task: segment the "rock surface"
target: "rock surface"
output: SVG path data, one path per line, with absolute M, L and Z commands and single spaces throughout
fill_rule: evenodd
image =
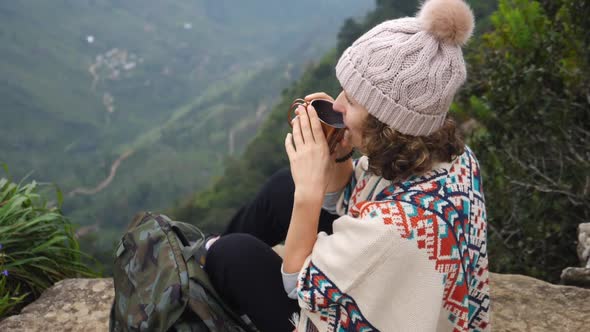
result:
M 590 268 L 590 223 L 583 223 L 578 226 L 578 241 L 577 250 L 578 256 L 580 260 L 581 266 L 586 266 L 584 267 Z
M 578 225 L 578 237 L 577 252 L 581 267 L 568 267 L 563 270 L 561 274 L 561 284 L 590 288 L 590 223 L 583 223 Z
M 590 268 L 586 267 L 568 267 L 562 271 L 561 280 L 562 284 L 575 286 L 587 288 L 590 288 Z
M 569 286 L 555 285 L 526 276 L 497 274 L 492 273 L 490 287 L 491 291 L 492 321 L 492 330 L 496 332 L 505 331 L 532 331 L 536 332 L 547 331 L 588 331 L 590 324 L 590 313 L 588 302 L 590 295 L 590 290 Z
M 501 332 L 506 331 L 585 331 L 590 325 L 590 312 L 587 301 L 590 297 L 590 290 L 567 286 L 554 285 L 525 276 L 496 274 L 491 273 L 492 330 Z M 23 309 L 20 315 L 10 317 L 0 322 L 0 331 L 108 331 L 108 317 L 114 293 L 112 279 L 69 279 L 57 283 L 49 289 L 35 302 Z
M 113 281 L 109 278 L 102 279 L 70 279 L 62 280 L 44 292 L 40 298 L 23 309 L 19 315 L 9 317 L 0 322 L 0 331 L 42 331 L 46 332 L 59 331 L 68 332 L 81 331 L 85 332 L 102 331 L 108 331 L 108 322 L 111 305 L 114 297 Z

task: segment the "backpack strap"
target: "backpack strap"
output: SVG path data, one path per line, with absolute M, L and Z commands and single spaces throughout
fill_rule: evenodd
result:
M 172 222 L 169 218 L 164 215 L 158 214 L 153 214 L 148 212 L 147 214 L 155 220 L 156 220 L 163 231 L 166 235 L 168 239 L 169 243 L 174 255 L 178 269 L 182 290 L 182 294 L 188 294 L 189 288 L 189 280 L 188 265 L 186 260 L 182 260 L 183 256 L 182 249 L 183 245 L 178 237 L 175 232 L 171 232 L 172 228 Z
M 187 273 L 188 277 L 196 281 L 216 302 L 234 322 L 237 322 L 244 331 L 259 331 L 247 317 L 241 317 L 228 306 L 214 288 L 207 274 L 199 265 L 194 256 L 204 243 L 205 239 L 205 235 L 196 226 L 180 222 L 171 220 L 165 216 L 158 215 L 158 217 L 167 219 L 163 221 L 169 225 L 169 229 L 173 231 L 168 236 L 175 234 L 178 240 L 179 250 L 186 265 Z M 192 243 L 184 234 L 192 234 L 192 238 L 197 240 Z M 192 283 L 188 282 L 188 290 L 186 294 L 190 294 L 190 288 Z
M 179 237 L 183 243 L 183 247 L 181 249 L 184 260 L 187 262 L 196 254 L 204 243 L 205 239 L 205 235 L 196 227 L 191 228 L 189 232 L 198 232 L 200 236 L 194 243 L 190 244 L 190 240 L 185 238 L 183 233 L 189 231 L 186 224 L 182 222 L 174 221 L 170 220 L 169 223 L 172 229 L 176 231 L 176 233 Z
M 190 246 L 185 246 L 181 249 L 184 258 L 186 262 L 187 261 L 192 258 L 204 243 L 204 239 L 200 239 Z
M 204 270 L 197 263 L 196 259 L 193 259 L 187 262 L 188 271 L 190 278 L 198 281 L 198 283 L 207 293 L 225 312 L 225 314 L 232 318 L 233 321 L 238 323 L 244 331 L 255 332 L 259 331 L 247 316 L 242 317 L 226 304 L 222 298 L 212 285 L 208 276 Z

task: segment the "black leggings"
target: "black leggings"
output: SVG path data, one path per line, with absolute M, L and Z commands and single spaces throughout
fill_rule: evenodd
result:
M 282 169 L 270 178 L 251 202 L 241 208 L 231 220 L 225 232 L 210 248 L 207 254 L 205 268 L 215 288 L 233 309 L 241 314 L 246 314 L 262 332 L 272 332 L 293 331 L 294 327 L 289 320 L 293 313 L 300 311 L 296 300 L 288 298 L 283 287 L 281 272 L 282 259 L 271 248 L 284 241 L 286 237 L 290 221 L 293 204 L 294 184 L 289 169 Z M 332 234 L 332 222 L 338 217 L 322 209 L 317 231 L 323 231 Z

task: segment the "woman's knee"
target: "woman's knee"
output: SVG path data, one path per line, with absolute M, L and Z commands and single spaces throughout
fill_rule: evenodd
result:
M 269 189 L 270 192 L 274 195 L 279 195 L 290 194 L 291 196 L 294 189 L 294 184 L 291 173 L 289 168 L 282 168 L 276 172 L 269 178 L 265 187 Z
M 225 235 L 215 241 L 208 250 L 206 259 L 207 265 L 211 264 L 216 265 L 220 264 L 227 265 L 242 265 L 256 258 L 265 245 L 264 243 L 252 235 L 244 233 L 235 233 L 231 234 Z
M 287 182 L 293 182 L 291 172 L 289 168 L 288 167 L 284 167 L 275 172 L 271 177 L 274 181 Z
M 213 243 L 209 249 L 206 257 L 205 270 L 216 288 L 224 288 L 230 291 L 237 285 L 254 284 L 253 278 L 262 275 L 275 275 L 277 272 L 280 280 L 280 268 L 282 260 L 273 250 L 273 249 L 260 240 L 250 234 L 238 233 L 223 236 Z

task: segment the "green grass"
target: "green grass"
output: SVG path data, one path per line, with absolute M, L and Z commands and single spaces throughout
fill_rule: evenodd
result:
M 97 273 L 88 269 L 82 261 L 84 255 L 80 252 L 78 243 L 74 236 L 73 228 L 69 221 L 62 215 L 57 207 L 49 207 L 47 203 L 39 193 L 40 185 L 34 181 L 27 184 L 16 184 L 5 178 L 0 178 L 0 243 L 2 247 L 0 251 L 0 306 L 0 319 L 17 311 L 26 304 L 37 298 L 46 289 L 50 287 L 56 282 L 65 278 L 82 277 L 95 277 Z M 58 191 L 58 201 L 62 200 Z

